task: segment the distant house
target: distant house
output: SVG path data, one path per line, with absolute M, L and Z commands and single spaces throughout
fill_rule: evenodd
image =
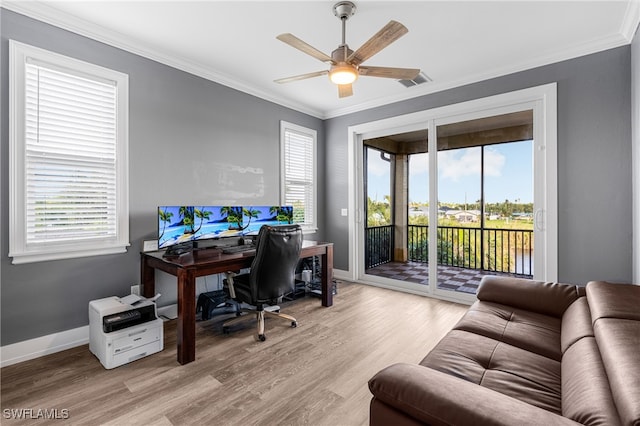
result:
M 531 213 L 513 213 L 512 218 L 513 216 L 514 220 L 528 221 L 532 221 L 533 219 L 533 214 Z
M 410 217 L 416 217 L 423 216 L 428 217 L 429 213 L 429 207 L 427 206 L 415 206 L 410 208 L 408 213 Z
M 480 220 L 481 214 L 480 210 L 449 210 L 445 212 L 446 218 L 455 218 L 458 222 L 462 223 L 477 222 Z

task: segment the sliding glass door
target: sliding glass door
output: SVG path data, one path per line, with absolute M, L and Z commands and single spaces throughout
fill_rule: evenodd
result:
M 375 284 L 462 301 L 473 301 L 481 277 L 487 273 L 548 280 L 556 279 L 557 272 L 555 92 L 555 85 L 549 85 L 367 124 L 350 128 L 354 153 L 360 153 L 356 164 L 362 164 L 355 188 L 361 188 L 356 209 L 365 212 L 366 221 L 353 221 L 358 242 L 355 248 L 355 279 Z M 384 170 L 385 179 L 382 187 L 375 170 Z
M 458 292 L 475 294 L 482 276 L 489 274 L 516 276 L 526 278 L 533 278 L 533 139 L 533 110 L 526 110 L 437 125 L 437 238 L 436 242 L 437 258 L 437 286 L 433 289 L 436 294 L 446 292 Z

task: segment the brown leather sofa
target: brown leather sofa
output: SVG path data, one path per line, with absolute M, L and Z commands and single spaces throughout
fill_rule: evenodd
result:
M 370 407 L 370 425 L 549 425 L 572 424 L 601 425 L 640 425 L 640 286 L 591 281 L 586 288 L 563 284 L 546 283 L 516 278 L 488 276 L 483 278 L 477 294 L 478 300 L 455 326 L 418 365 L 402 363 L 392 365 L 378 372 L 368 383 L 373 396 Z

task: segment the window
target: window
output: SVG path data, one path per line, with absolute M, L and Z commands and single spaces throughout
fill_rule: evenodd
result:
M 128 243 L 128 77 L 120 73 L 13 41 L 10 46 L 10 243 L 9 252 L 14 264 L 57 259 L 124 252 Z
M 304 230 L 313 231 L 317 230 L 316 169 L 316 143 L 317 135 L 316 131 L 282 121 L 281 128 L 281 201 L 283 205 L 294 205 L 294 223 L 300 223 Z

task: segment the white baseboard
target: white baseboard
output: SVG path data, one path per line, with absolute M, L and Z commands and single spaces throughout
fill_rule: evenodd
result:
M 0 347 L 0 367 L 3 367 L 54 353 L 89 343 L 89 325 L 77 328 L 12 344 Z
M 339 279 L 348 281 L 352 281 L 351 277 L 350 279 L 351 274 L 347 271 L 337 269 L 333 269 L 333 275 L 335 279 Z

